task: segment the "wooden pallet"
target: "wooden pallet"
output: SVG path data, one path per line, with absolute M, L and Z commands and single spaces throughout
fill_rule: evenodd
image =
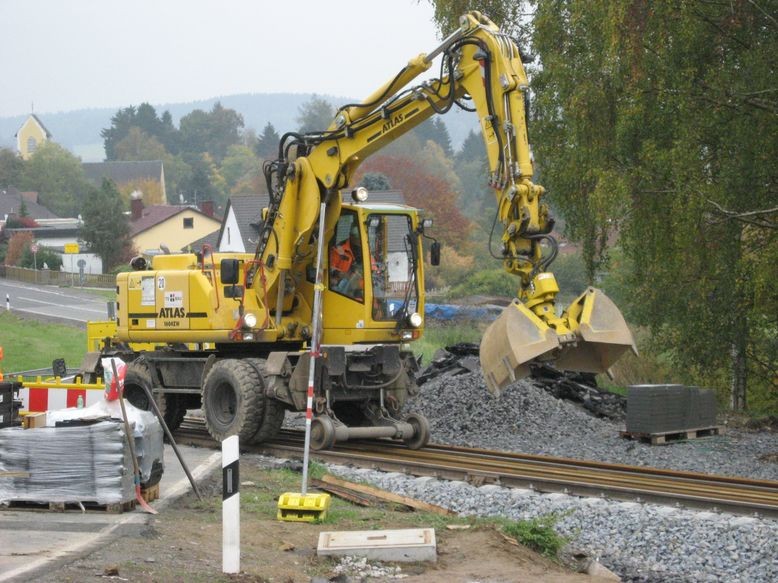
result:
M 137 504 L 135 499 L 119 503 L 105 504 L 101 504 L 87 501 L 81 502 L 56 502 L 34 501 L 15 500 L 6 502 L 1 508 L 9 510 L 36 511 L 55 512 L 71 512 L 75 511 L 79 512 L 92 511 L 116 514 L 134 510 Z
M 698 428 L 676 431 L 666 432 L 648 433 L 620 431 L 620 436 L 628 439 L 632 439 L 653 445 L 662 445 L 675 442 L 723 434 L 725 429 L 721 426 L 714 426 L 712 427 Z

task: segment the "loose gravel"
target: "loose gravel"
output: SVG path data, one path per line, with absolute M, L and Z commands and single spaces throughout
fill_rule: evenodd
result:
M 579 498 L 562 494 L 542 494 L 529 490 L 482 486 L 337 466 L 330 470 L 348 479 L 368 481 L 382 488 L 452 509 L 462 515 L 498 515 L 520 520 L 553 514 L 557 516 L 556 530 L 571 541 L 567 552 L 591 556 L 627 581 L 654 582 L 740 581 L 749 583 L 778 581 L 778 521 L 774 520 L 630 502 L 619 502 L 596 498 Z M 437 443 L 719 474 L 778 480 L 778 463 L 768 461 L 778 452 L 778 433 L 730 430 L 721 435 L 657 446 L 626 440 L 618 435 L 624 424 L 597 418 L 578 405 L 555 398 L 529 381 L 520 381 L 508 387 L 498 399 L 488 393 L 479 372 L 430 380 L 407 408 L 424 414 L 430 422 L 433 441 Z
M 510 384 L 497 399 L 488 393 L 480 373 L 476 372 L 456 376 L 436 378 L 421 386 L 421 392 L 406 408 L 422 413 L 430 421 L 432 440 L 438 443 L 589 460 L 773 480 L 778 480 L 778 463 L 763 460 L 778 452 L 778 433 L 742 431 L 726 429 L 723 435 L 681 441 L 662 446 L 654 446 L 620 437 L 619 431 L 624 429 L 624 423 L 595 417 L 579 405 L 556 398 L 526 380 Z

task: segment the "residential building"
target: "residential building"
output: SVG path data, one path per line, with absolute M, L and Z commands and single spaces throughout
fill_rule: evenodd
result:
M 220 221 L 213 217 L 213 204 L 207 201 L 201 204 L 201 208 L 187 205 L 166 205 L 144 206 L 143 199 L 137 196 L 131 199 L 130 233 L 135 249 L 140 253 L 151 255 L 157 254 L 167 249 L 172 252 L 185 251 L 195 242 L 209 234 L 218 231 L 220 227 Z
M 19 191 L 15 186 L 8 186 L 4 188 L 0 186 L 0 228 L 4 225 L 8 217 L 13 216 L 19 216 L 24 212 L 26 216 L 37 221 L 41 219 L 54 219 L 58 217 L 47 208 L 38 203 L 38 192 L 25 192 Z

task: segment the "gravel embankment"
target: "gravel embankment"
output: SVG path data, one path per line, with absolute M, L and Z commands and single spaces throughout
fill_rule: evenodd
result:
M 653 582 L 722 581 L 767 582 L 778 581 L 778 520 L 693 511 L 655 505 L 611 501 L 488 486 L 477 487 L 461 482 L 450 482 L 336 466 L 331 470 L 347 478 L 370 481 L 382 488 L 453 509 L 464 515 L 500 515 L 515 519 L 527 519 L 553 513 L 558 514 L 557 530 L 571 541 L 571 547 L 594 558 L 627 581 Z M 512 384 L 498 400 L 487 393 L 479 372 L 430 380 L 408 407 L 429 417 L 433 442 L 502 450 L 767 479 L 778 480 L 778 464 L 767 460 L 778 452 L 778 434 L 766 432 L 729 431 L 722 435 L 654 447 L 619 437 L 623 424 L 595 417 L 578 405 L 558 399 L 525 380 Z
M 556 398 L 526 380 L 512 383 L 497 400 L 487 392 L 480 373 L 468 373 L 463 375 L 436 378 L 421 386 L 421 392 L 407 407 L 423 414 L 430 420 L 432 442 L 590 460 L 774 480 L 778 480 L 778 463 L 763 461 L 762 457 L 778 453 L 778 433 L 726 430 L 723 435 L 678 442 L 665 446 L 653 446 L 619 437 L 619 431 L 624 429 L 623 423 L 595 417 L 578 405 Z

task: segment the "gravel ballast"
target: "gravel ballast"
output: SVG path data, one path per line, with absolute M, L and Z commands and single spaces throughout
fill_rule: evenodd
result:
M 449 508 L 463 515 L 498 515 L 518 520 L 553 514 L 558 515 L 557 531 L 570 540 L 570 547 L 595 559 L 627 581 L 722 581 L 767 582 L 778 581 L 778 521 L 764 518 L 698 511 L 657 505 L 575 497 L 562 494 L 542 494 L 529 490 L 481 486 L 336 466 L 330 470 L 348 479 L 368 481 L 384 489 Z M 656 446 L 620 438 L 623 423 L 595 417 L 577 404 L 558 399 L 526 380 L 511 384 L 498 399 L 488 394 L 479 371 L 460 375 L 435 378 L 423 385 L 420 394 L 406 408 L 425 414 L 431 424 L 432 442 L 472 447 L 773 480 L 778 480 L 778 464 L 771 462 L 778 450 L 778 433 L 729 430 L 721 435 Z

